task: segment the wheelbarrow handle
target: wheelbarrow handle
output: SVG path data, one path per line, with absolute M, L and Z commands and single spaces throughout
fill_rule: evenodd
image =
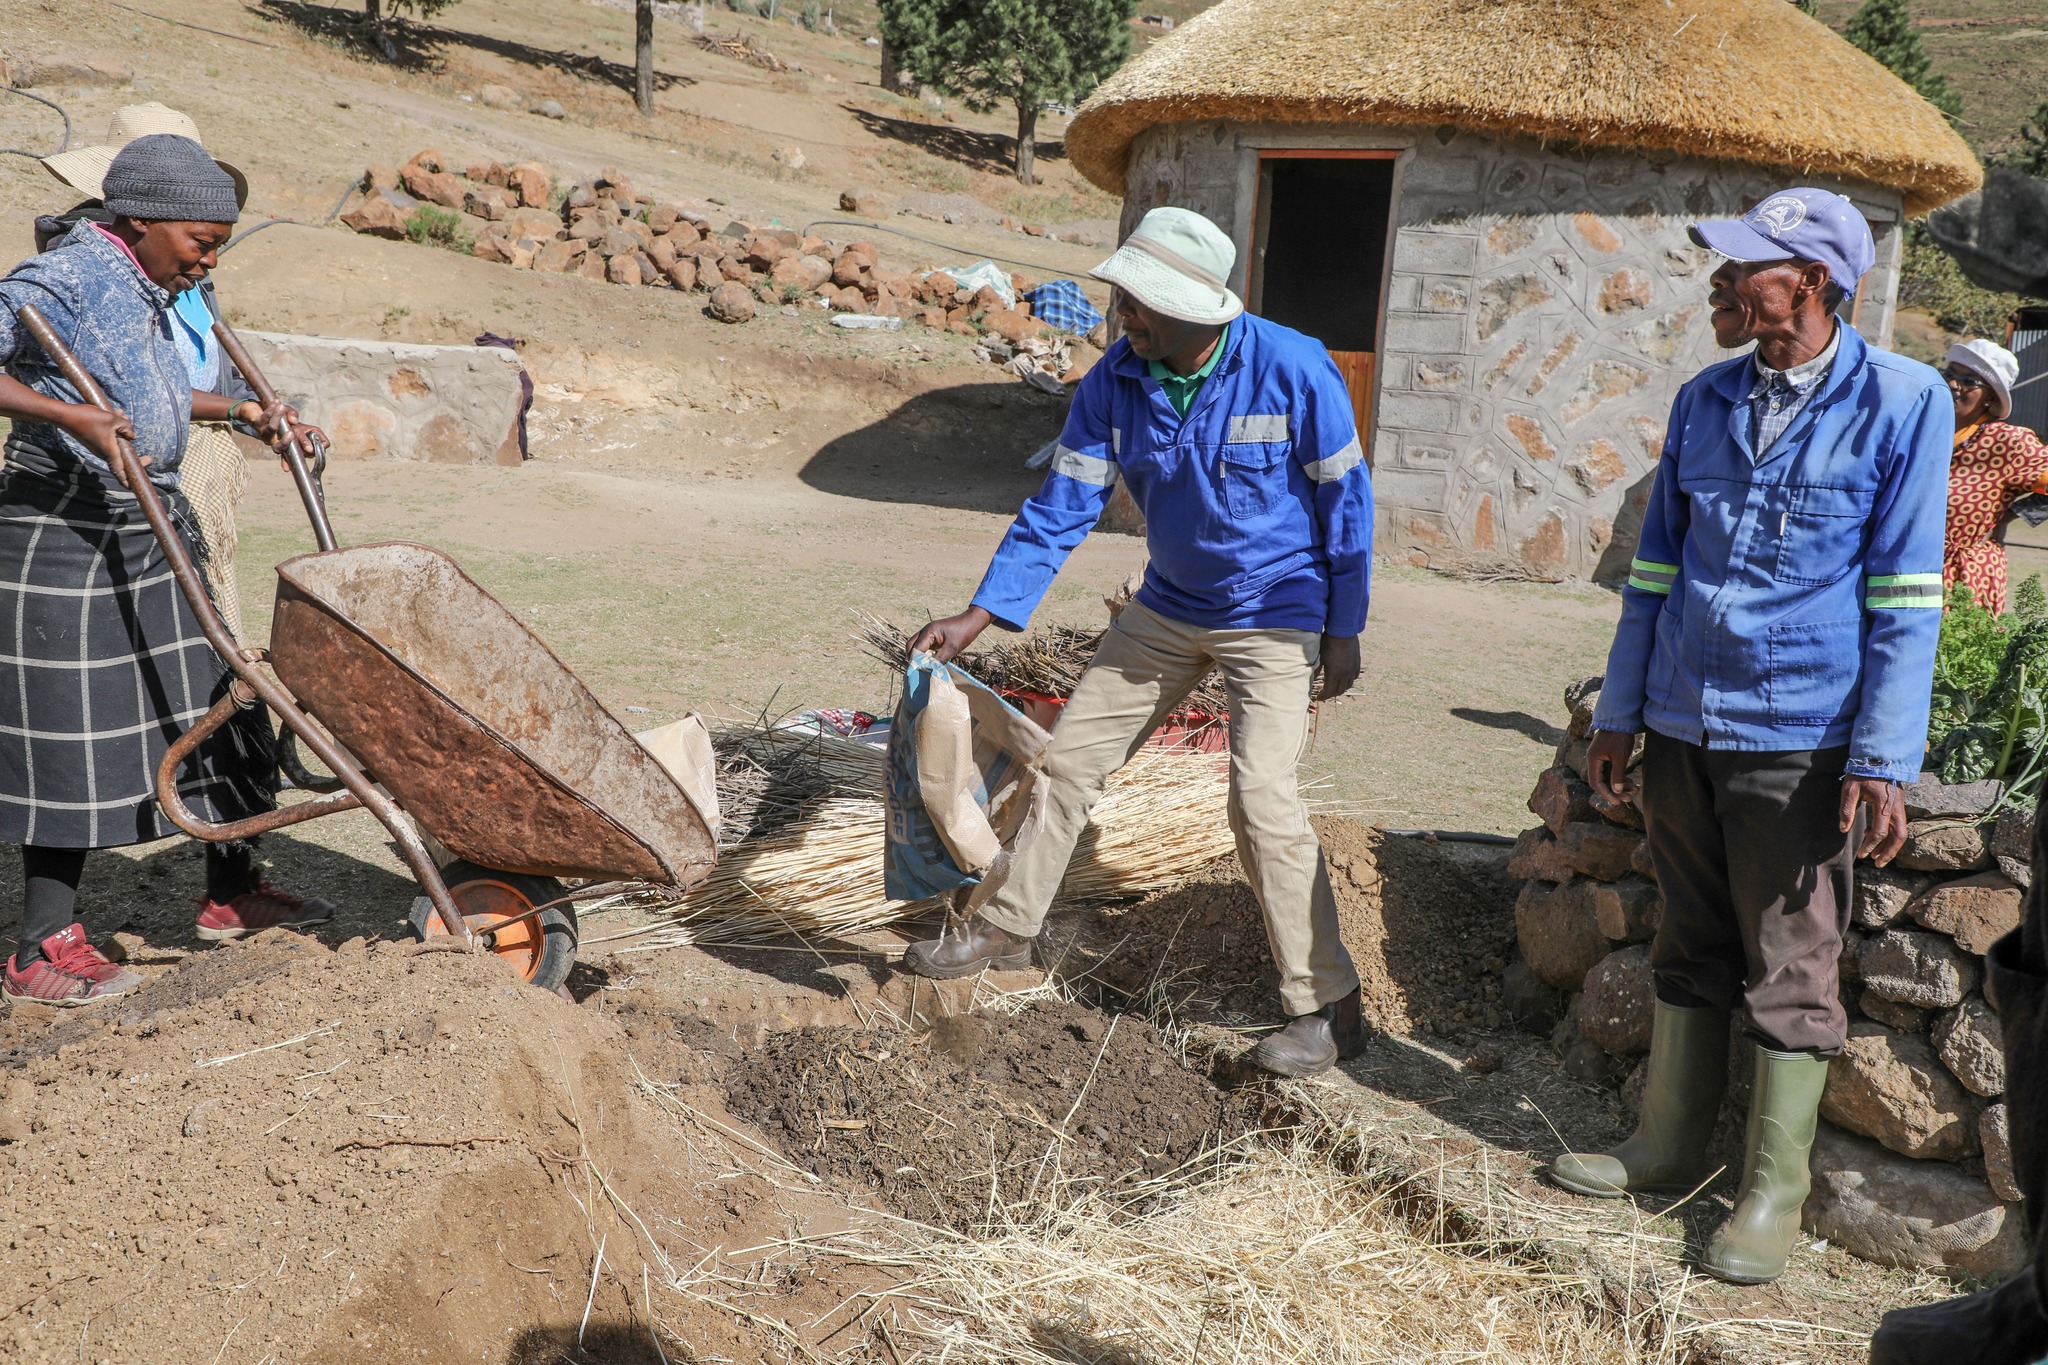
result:
M 132 445 L 124 438 L 116 437 L 113 469 L 136 497 L 150 527 L 160 541 L 175 578 L 194 611 L 207 641 L 224 659 L 240 662 L 240 646 L 214 608 L 199 572 Z M 17 313 L 20 322 L 51 359 L 59 371 L 88 404 L 119 416 L 118 409 L 37 308 L 24 304 Z
M 311 523 L 317 547 L 322 552 L 335 550 L 337 544 L 325 506 L 324 489 L 321 480 L 327 458 L 324 444 L 315 452 L 310 468 L 297 434 L 287 426 L 283 456 L 289 468 Z M 266 411 L 275 409 L 279 403 L 278 396 L 235 332 L 224 320 L 215 320 L 213 331 L 229 360 L 242 375 Z
M 372 783 L 352 759 L 311 722 L 288 689 L 261 666 L 262 652 L 243 650 L 214 607 L 198 569 L 133 447 L 124 439 L 116 439 L 115 466 L 128 483 L 208 641 L 241 685 L 273 711 L 340 780 L 352 800 L 369 809 L 393 837 L 449 933 L 467 948 L 473 939 L 422 840 L 394 801 Z M 105 392 L 34 305 L 23 305 L 16 316 L 74 389 L 90 404 L 110 413 L 118 412 Z M 287 809 L 228 826 L 208 824 L 174 802 L 164 813 L 189 834 L 215 843 L 247 836 L 257 825 L 273 829 L 303 819 Z M 172 745 L 157 773 L 161 789 L 186 753 L 223 724 L 241 702 L 230 690 L 185 737 L 185 749 Z M 351 807 L 336 796 L 314 803 L 322 814 Z

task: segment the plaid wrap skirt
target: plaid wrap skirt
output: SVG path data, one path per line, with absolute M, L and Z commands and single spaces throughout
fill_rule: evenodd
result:
M 13 442 L 0 475 L 0 841 L 51 847 L 110 849 L 175 834 L 155 799 L 156 768 L 169 745 L 225 692 L 231 674 L 207 641 L 133 495 L 72 461 L 60 467 L 44 451 Z M 178 789 L 194 812 L 211 821 L 235 821 L 275 805 L 275 736 L 265 709 L 243 710 L 183 765 Z M 189 503 L 175 491 L 163 496 L 189 547 L 203 564 L 203 548 Z

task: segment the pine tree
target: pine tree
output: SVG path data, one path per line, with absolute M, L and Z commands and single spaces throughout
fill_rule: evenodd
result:
M 1865 0 L 1852 16 L 1844 32 L 1848 40 L 1892 71 L 1955 124 L 1961 113 L 1961 100 L 1949 89 L 1945 77 L 1932 70 L 1932 63 L 1917 32 L 1912 28 L 1908 0 Z
M 2048 178 L 2048 101 L 2039 105 L 2019 130 L 2020 144 L 1999 158 L 1999 163 L 2021 170 L 2033 177 Z
M 1023 184 L 1034 184 L 1035 130 L 1040 109 L 1048 103 L 1078 101 L 1128 57 L 1131 43 L 1129 20 L 1136 0 L 880 0 L 881 39 L 901 67 L 922 84 L 960 97 L 972 111 L 985 112 L 1007 103 L 1017 112 L 1016 175 Z

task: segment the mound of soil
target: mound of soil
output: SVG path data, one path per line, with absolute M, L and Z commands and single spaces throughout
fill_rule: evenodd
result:
M 1470 1030 L 1501 1028 L 1509 1022 L 1499 1002 L 1499 976 L 1515 944 L 1514 899 L 1518 887 L 1505 875 L 1505 851 L 1388 835 L 1354 819 L 1323 818 L 1316 821 L 1337 902 L 1341 932 L 1362 980 L 1362 1006 L 1369 1021 L 1391 1032 L 1461 1038 Z M 1274 1022 L 1282 1012 L 1262 915 L 1234 857 L 1224 859 L 1184 885 L 1128 905 L 1099 907 L 1081 914 L 1070 946 L 1052 948 L 1061 975 L 1079 985 L 1098 984 L 1122 999 L 1162 1003 L 1181 1015 L 1238 1027 Z
M 825 1177 L 872 1190 L 894 1211 L 919 1220 L 970 1230 L 1082 1181 L 1109 1188 L 1165 1173 L 1254 1125 L 1254 1098 L 1227 1095 L 1187 1068 L 1151 1025 L 1136 1016 L 1111 1017 L 1084 1007 L 1042 1003 L 1008 1018 L 952 1015 L 923 1036 L 885 1029 L 811 1028 L 776 1034 L 727 1077 L 729 1110 L 752 1121 L 794 1161 Z
M 597 1185 L 599 1174 L 646 1225 L 674 1229 L 688 1247 L 753 1247 L 787 1232 L 790 1218 L 769 1181 L 716 1164 L 637 1086 L 635 1044 L 614 1020 L 518 982 L 498 961 L 354 939 L 335 949 L 280 931 L 185 959 L 124 1001 L 67 1014 L 17 1005 L 0 1026 L 0 1356 L 9 1361 L 219 1361 L 221 1365 L 417 1360 L 556 1361 L 579 1331 L 600 1237 L 607 1241 L 586 1336 L 618 1344 L 602 1358 L 617 1365 L 655 1361 L 641 1270 L 653 1254 L 638 1226 Z M 758 1359 L 766 1342 L 730 1313 L 656 1297 L 664 1329 L 715 1356 Z M 673 1034 L 644 1051 L 640 1071 L 665 1085 L 690 1079 L 673 1061 L 698 1048 Z

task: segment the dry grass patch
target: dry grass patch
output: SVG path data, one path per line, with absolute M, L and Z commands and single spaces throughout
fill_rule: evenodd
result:
M 1000 1365 L 1150 1365 L 1154 1362 L 1257 1362 L 1261 1365 L 1412 1365 L 1416 1362 L 1494 1362 L 1500 1365 L 1629 1365 L 1674 1358 L 1663 1346 L 1667 1322 L 1618 1320 L 1591 1299 L 1584 1278 L 1459 1244 L 1415 1225 L 1382 1182 L 1337 1168 L 1324 1149 L 1303 1139 L 1280 1146 L 1253 1144 L 1127 1197 L 1086 1196 L 1037 1222 L 978 1240 L 905 1227 L 852 1254 L 906 1276 L 902 1288 L 878 1301 L 876 1315 L 905 1359 Z

